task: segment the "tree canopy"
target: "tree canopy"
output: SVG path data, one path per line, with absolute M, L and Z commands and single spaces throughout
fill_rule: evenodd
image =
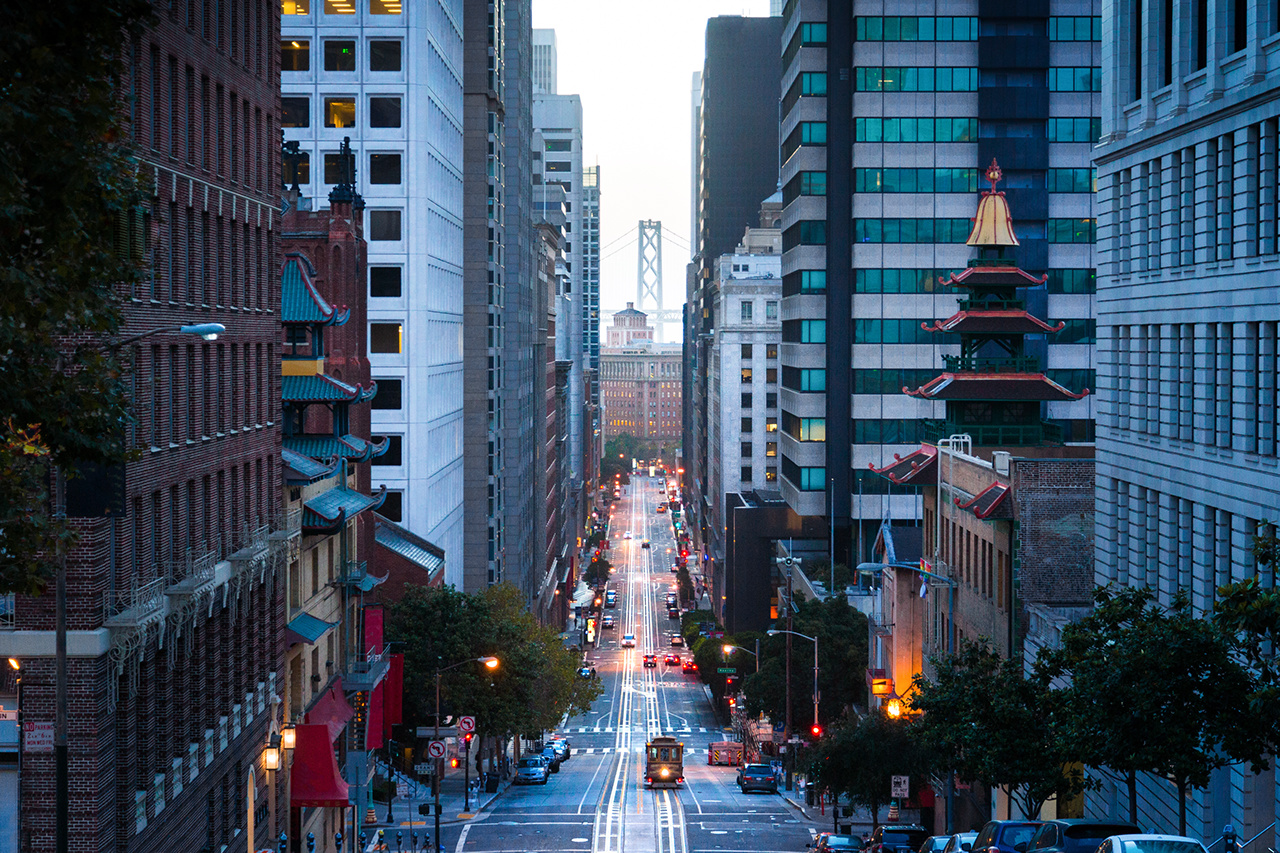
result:
M 913 723 L 904 718 L 894 719 L 880 712 L 874 712 L 860 718 L 854 714 L 848 714 L 818 744 L 811 759 L 810 770 L 821 788 L 847 796 L 852 804 L 864 806 L 871 812 L 874 824 L 878 825 L 879 808 L 890 801 L 892 775 L 909 776 L 913 793 L 928 784 L 930 759 L 922 743 L 910 735 Z

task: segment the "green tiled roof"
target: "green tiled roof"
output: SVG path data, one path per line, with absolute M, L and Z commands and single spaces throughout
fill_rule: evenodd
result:
M 353 386 L 323 374 L 307 376 L 282 376 L 282 398 L 284 402 L 329 402 L 334 401 L 353 402 L 363 397 L 365 390 L 357 386 Z
M 329 629 L 338 624 L 325 621 L 306 613 L 300 613 L 291 620 L 286 626 L 288 631 L 293 632 L 302 641 L 313 644 Z
M 379 445 L 351 435 L 341 437 L 309 435 L 283 437 L 283 443 L 285 447 L 298 454 L 316 459 L 328 459 L 336 456 L 357 461 L 366 461 L 385 452 L 390 443 L 385 440 Z
M 310 266 L 300 254 L 290 254 L 286 259 L 281 271 L 282 299 L 281 318 L 283 323 L 308 324 L 343 325 L 349 318 L 349 310 L 338 310 L 327 302 L 312 283 L 309 271 Z
M 334 474 L 337 469 L 337 463 L 329 464 L 285 446 L 282 450 L 282 458 L 286 468 L 286 478 L 292 482 L 314 482 Z M 334 454 L 330 454 L 319 458 L 328 459 L 332 458 Z
M 341 526 L 347 519 L 364 511 L 380 507 L 385 499 L 385 489 L 373 496 L 368 496 L 341 486 L 337 486 L 322 493 L 305 502 L 302 523 L 303 531 L 316 532 L 329 532 Z

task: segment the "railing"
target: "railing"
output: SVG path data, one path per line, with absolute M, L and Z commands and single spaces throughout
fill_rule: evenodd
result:
M 1044 443 L 1060 445 L 1063 441 L 1063 432 L 1060 426 L 1046 422 L 1004 425 L 980 424 L 962 424 L 950 421 L 934 420 L 924 420 L 922 426 L 921 434 L 924 441 L 932 442 L 958 434 L 969 434 L 976 446 L 1032 446 Z
M 357 561 L 347 560 L 342 563 L 342 574 L 337 578 L 336 582 L 340 584 L 354 585 L 358 585 L 368 576 L 367 565 L 367 561 Z
M 104 621 L 116 625 L 140 624 L 162 609 L 166 578 L 160 577 L 141 584 L 135 578 L 126 588 L 104 596 Z
M 0 629 L 12 629 L 16 627 L 16 593 L 8 593 L 0 595 Z
M 385 649 L 379 652 L 370 651 L 365 655 L 365 659 L 353 661 L 344 675 L 343 681 L 345 691 L 370 692 L 386 674 L 390 669 L 389 656 Z
M 943 355 L 947 372 L 991 373 L 1038 373 L 1040 369 L 1039 359 L 1033 356 L 1025 356 L 998 358 Z
M 965 299 L 958 302 L 958 310 L 962 311 L 1001 310 L 1021 311 L 1027 306 L 1024 300 L 1014 299 L 1003 300 L 999 299 Z
M 213 580 L 217 561 L 217 552 L 207 551 L 195 556 L 189 549 L 186 556 L 183 560 L 167 562 L 165 568 L 165 581 L 167 587 L 181 586 L 178 591 L 189 588 L 194 588 Z

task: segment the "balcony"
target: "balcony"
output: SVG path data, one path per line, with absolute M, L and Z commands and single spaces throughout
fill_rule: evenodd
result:
M 1025 356 L 998 358 L 943 355 L 946 372 L 957 373 L 1036 373 L 1040 372 L 1039 359 L 1033 356 Z
M 212 588 L 215 583 L 215 568 L 217 561 L 217 552 L 210 551 L 195 555 L 189 552 L 185 559 L 169 562 L 166 566 L 166 580 L 165 596 L 186 597 L 198 595 Z
M 134 578 L 126 588 L 104 595 L 104 626 L 112 628 L 137 628 L 160 620 L 164 614 L 164 595 L 166 579 L 162 577 L 143 583 Z
M 364 660 L 357 660 L 351 663 L 347 672 L 343 676 L 343 687 L 346 692 L 371 692 L 388 672 L 390 667 L 389 655 L 385 651 L 381 653 L 375 653 L 371 651 L 366 655 Z
M 353 591 L 357 589 L 361 592 L 369 592 L 387 578 L 379 578 L 368 573 L 367 561 L 347 561 L 342 563 L 342 572 L 335 581 L 336 584 L 351 587 Z
M 962 299 L 957 304 L 957 311 L 1020 311 L 1026 308 L 1025 300 L 1013 299 Z
M 975 446 L 1000 447 L 1035 446 L 1045 444 L 1063 444 L 1063 432 L 1060 426 L 1046 422 L 998 425 L 986 424 L 965 424 L 940 420 L 923 420 L 922 425 L 922 440 L 932 443 L 952 435 L 969 434 Z

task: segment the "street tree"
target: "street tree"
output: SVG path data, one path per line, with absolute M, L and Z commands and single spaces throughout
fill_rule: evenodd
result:
M 1172 782 L 1178 792 L 1180 833 L 1186 831 L 1186 796 L 1189 787 L 1206 788 L 1215 769 L 1237 762 L 1248 762 L 1257 773 L 1267 767 L 1268 730 L 1275 724 L 1254 718 L 1247 701 L 1259 685 L 1255 676 L 1235 654 L 1231 637 L 1210 619 L 1196 618 L 1185 593 L 1179 590 L 1169 607 L 1160 606 L 1149 588 L 1098 588 L 1093 613 L 1063 629 L 1060 648 L 1041 655 L 1036 667 L 1043 677 L 1071 680 L 1061 691 L 1057 714 L 1061 735 L 1072 748 L 1075 760 L 1105 769 L 1127 782 L 1131 821 L 1137 822 L 1136 775 L 1143 771 Z
M 818 786 L 835 794 L 846 796 L 852 804 L 866 807 L 872 813 L 873 827 L 878 826 L 879 809 L 890 802 L 892 777 L 896 775 L 909 776 L 912 792 L 918 792 L 929 780 L 931 759 L 919 740 L 911 735 L 911 729 L 916 723 L 904 717 L 895 719 L 877 711 L 861 717 L 851 712 L 843 717 L 816 746 L 810 762 L 810 771 Z
M 38 593 L 52 573 L 56 553 L 71 546 L 75 538 L 66 521 L 52 516 L 49 487 L 55 467 L 73 477 L 85 466 L 122 462 L 126 454 L 124 426 L 131 414 L 123 378 L 126 365 L 107 343 L 120 330 L 122 297 L 133 292 L 145 269 L 142 206 L 145 188 L 129 146 L 130 134 L 118 81 L 127 78 L 122 48 L 152 20 L 150 4 L 142 0 L 62 0 L 56 3 L 18 3 L 6 12 L 0 62 L 6 70 L 0 107 L 0 157 L 6 177 L 0 184 L 0 242 L 5 258 L 0 267 L 0 373 L 7 391 L 0 400 L 0 525 L 5 533 L 0 551 L 0 592 Z
M 1049 798 L 1067 799 L 1079 794 L 1084 788 L 1084 775 L 1070 766 L 1067 746 L 1061 738 L 1054 711 L 1056 695 L 1044 676 L 1024 677 L 1020 662 L 1002 658 L 984 644 L 964 642 L 956 654 L 932 659 L 935 676 L 915 675 L 911 709 L 922 714 L 912 733 L 946 771 L 1005 791 L 1009 804 L 1017 802 L 1023 818 L 1034 819 Z

